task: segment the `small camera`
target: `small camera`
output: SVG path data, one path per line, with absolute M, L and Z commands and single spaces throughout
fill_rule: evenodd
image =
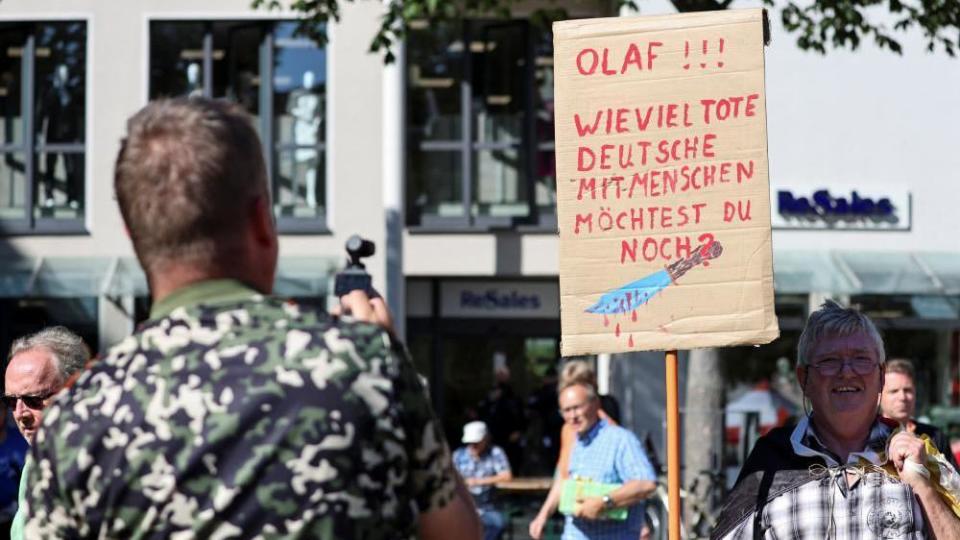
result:
M 361 259 L 375 255 L 375 245 L 372 241 L 364 239 L 358 235 L 352 235 L 346 242 L 345 247 L 348 257 L 346 267 L 335 276 L 334 293 L 336 297 L 340 297 L 354 290 L 364 290 L 368 295 L 372 294 L 372 286 L 371 277 L 366 271 Z

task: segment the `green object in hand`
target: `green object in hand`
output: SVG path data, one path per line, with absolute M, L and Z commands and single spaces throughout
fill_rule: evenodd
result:
M 561 496 L 559 506 L 559 511 L 564 514 L 574 515 L 577 500 L 593 497 L 602 497 L 621 487 L 621 484 L 608 484 L 596 482 L 588 479 L 576 478 L 571 478 L 563 481 Z M 621 520 L 627 520 L 629 508 L 613 508 L 615 509 L 604 510 L 601 515 L 602 519 Z

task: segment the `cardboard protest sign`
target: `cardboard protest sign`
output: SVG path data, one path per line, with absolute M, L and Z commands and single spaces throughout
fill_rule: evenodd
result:
M 639 350 L 682 349 L 768 343 L 779 335 L 774 306 L 764 83 L 764 12 L 758 9 L 647 17 L 632 17 L 562 21 L 554 24 L 555 111 L 562 341 L 562 355 Z

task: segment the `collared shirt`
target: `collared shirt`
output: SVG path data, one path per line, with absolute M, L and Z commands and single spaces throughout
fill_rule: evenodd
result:
M 330 539 L 391 539 L 415 537 L 418 513 L 439 509 L 452 499 L 456 480 L 448 448 L 411 362 L 379 326 L 332 319 L 318 309 L 260 295 L 234 281 L 217 281 L 186 286 L 157 304 L 152 318 L 80 377 L 70 392 L 61 394 L 45 413 L 43 426 L 37 434 L 27 486 L 26 538 L 177 538 L 296 537 Z
M 502 472 L 510 470 L 510 465 L 504 452 L 499 446 L 491 446 L 482 454 L 476 457 L 470 452 L 468 447 L 464 446 L 457 449 L 453 454 L 453 463 L 463 478 L 484 478 L 494 476 Z M 492 507 L 492 500 L 495 486 L 487 485 L 485 486 L 472 486 L 468 488 L 479 508 L 487 508 Z
M 255 290 L 237 280 L 229 279 L 214 279 L 197 282 L 174 291 L 151 306 L 150 315 L 150 320 L 157 320 L 169 316 L 174 310 L 178 308 L 209 303 L 218 303 L 245 300 L 258 294 Z
M 23 464 L 23 467 L 18 485 L 17 508 L 11 524 L 10 535 L 10 540 L 24 540 L 24 529 L 26 514 L 24 509 L 25 505 L 27 482 L 30 467 L 33 461 L 27 457 Z
M 591 429 L 576 439 L 570 458 L 569 478 L 586 478 L 600 483 L 621 484 L 631 480 L 656 480 L 655 473 L 636 436 L 626 429 L 611 425 L 601 418 Z M 579 519 L 567 514 L 562 540 L 635 539 L 639 538 L 644 520 L 644 502 L 629 508 L 628 518 L 623 521 L 605 519 L 595 520 Z
M 810 472 L 815 479 L 777 497 L 764 506 L 760 518 L 763 538 L 824 539 L 858 540 L 867 539 L 927 539 L 922 510 L 910 487 L 880 470 L 885 445 L 892 432 L 890 426 L 878 421 L 872 426 L 868 441 L 863 451 L 851 453 L 845 463 L 839 463 L 839 458 L 827 449 L 817 435 L 808 418 L 803 418 L 791 434 L 791 442 L 794 452 L 801 456 L 818 457 L 824 460 L 825 467 L 812 466 Z M 754 538 L 754 519 L 746 519 L 724 539 L 746 540 Z

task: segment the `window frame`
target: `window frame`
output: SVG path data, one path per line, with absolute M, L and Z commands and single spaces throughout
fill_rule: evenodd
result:
M 275 128 L 274 85 L 275 37 L 278 25 L 286 23 L 297 23 L 296 19 L 196 18 L 174 18 L 152 17 L 147 20 L 147 53 L 146 57 L 147 89 L 147 101 L 152 94 L 151 65 L 154 24 L 190 23 L 203 25 L 201 85 L 203 97 L 218 99 L 213 97 L 214 57 L 214 25 L 220 23 L 234 24 L 258 28 L 260 35 L 260 42 L 258 46 L 258 74 L 261 82 L 257 91 L 258 113 L 257 124 L 271 196 L 271 205 L 278 232 L 282 234 L 332 234 L 327 222 L 330 216 L 329 207 L 329 183 L 330 175 L 328 154 L 329 122 L 326 122 L 323 140 L 310 147 L 293 143 L 278 143 Z M 324 206 L 317 209 L 317 216 L 299 217 L 278 215 L 275 205 L 278 155 L 284 152 L 305 148 L 314 149 L 323 165 L 317 167 L 317 172 L 323 175 Z M 324 81 L 329 84 L 329 45 L 316 45 L 326 55 Z M 329 85 L 323 101 L 321 114 L 329 119 Z
M 1 23 L 22 25 L 27 36 L 22 46 L 19 84 L 22 120 L 21 135 L 23 139 L 21 144 L 0 143 L 0 155 L 4 156 L 21 152 L 25 158 L 23 175 L 25 183 L 24 206 L 24 216 L 16 218 L 0 218 L 0 231 L 7 236 L 90 235 L 86 224 L 91 201 L 89 195 L 90 162 L 88 152 L 90 133 L 90 98 L 92 90 L 91 72 L 90 27 L 89 18 L 79 17 L 44 19 L 0 19 Z M 84 80 L 83 120 L 83 143 L 37 143 L 35 116 L 37 83 L 36 78 L 36 37 L 39 25 L 77 23 L 84 26 L 83 60 Z M 77 154 L 83 157 L 83 166 L 79 169 L 82 175 L 83 211 L 80 216 L 64 218 L 37 216 L 34 208 L 40 187 L 38 173 L 38 157 L 51 151 Z
M 536 134 L 537 100 L 535 83 L 537 30 L 528 19 L 471 19 L 461 21 L 458 35 L 464 44 L 464 56 L 460 66 L 462 76 L 458 81 L 460 104 L 459 116 L 461 124 L 459 140 L 418 140 L 406 123 L 407 163 L 415 153 L 459 152 L 460 183 L 462 216 L 443 216 L 436 214 L 420 214 L 418 223 L 411 220 L 412 202 L 418 194 L 411 191 L 410 168 L 405 166 L 404 171 L 407 214 L 406 226 L 412 233 L 487 232 L 504 229 L 525 232 L 555 232 L 557 227 L 556 213 L 542 212 L 536 201 L 536 160 L 538 152 L 554 149 L 554 140 L 539 141 Z M 474 95 L 482 95 L 483 88 L 474 89 L 473 72 L 476 53 L 470 47 L 476 30 L 482 24 L 486 29 L 504 26 L 519 26 L 525 43 L 522 93 L 523 113 L 520 141 L 510 142 L 479 142 L 475 133 L 475 111 L 473 105 Z M 517 169 L 526 193 L 526 203 L 529 210 L 527 216 L 504 216 L 476 215 L 471 210 L 475 202 L 474 189 L 480 184 L 473 170 L 476 159 L 481 152 L 516 149 L 523 165 Z M 411 86 L 410 69 L 404 69 L 404 88 L 408 93 Z M 410 45 L 404 48 L 404 65 L 409 67 Z M 405 114 L 409 118 L 410 101 L 408 97 L 404 102 Z

